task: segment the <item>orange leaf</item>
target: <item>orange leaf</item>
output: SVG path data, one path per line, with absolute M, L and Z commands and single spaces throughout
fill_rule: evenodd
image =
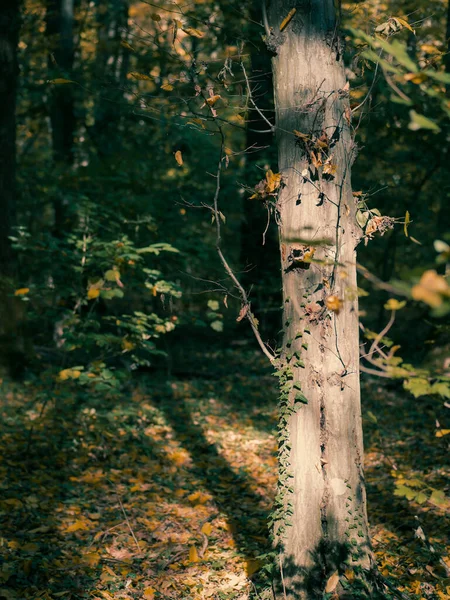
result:
M 206 98 L 206 103 L 210 106 L 214 106 L 215 104 L 221 97 L 220 95 L 216 94 L 207 99 Z
M 212 527 L 210 523 L 206 522 L 207 523 L 204 523 L 201 529 L 201 532 L 207 536 L 209 536 L 210 535 L 212 531 Z
M 195 546 L 194 545 L 190 547 L 189 552 L 189 561 L 192 562 L 199 562 L 200 559 L 199 558 L 197 550 Z
M 175 152 L 175 159 L 179 166 L 181 166 L 183 165 L 183 161 L 182 154 L 180 150 L 179 150 Z

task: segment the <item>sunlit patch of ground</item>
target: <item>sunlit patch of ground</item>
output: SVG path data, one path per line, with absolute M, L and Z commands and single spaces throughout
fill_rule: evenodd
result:
M 240 362 L 252 361 L 253 369 L 247 377 L 232 367 L 215 379 L 173 380 L 169 383 L 147 377 L 119 399 L 76 398 L 69 388 L 59 390 L 45 403 L 45 389 L 2 382 L 0 485 L 0 596 L 9 600 L 70 599 L 247 599 L 258 583 L 259 555 L 267 550 L 266 520 L 273 498 L 276 476 L 275 443 L 272 433 L 276 420 L 276 392 L 274 380 L 250 357 L 242 355 Z M 449 559 L 449 506 L 430 503 L 432 489 L 444 490 L 448 482 L 447 439 L 436 437 L 435 418 L 446 419 L 439 402 L 418 402 L 397 391 L 368 382 L 364 388 L 366 437 L 366 466 L 370 515 L 374 547 L 382 573 L 412 598 L 450 598 Z M 422 481 L 427 488 L 426 500 L 420 503 L 394 494 L 398 477 Z M 419 526 L 425 537 L 416 534 Z

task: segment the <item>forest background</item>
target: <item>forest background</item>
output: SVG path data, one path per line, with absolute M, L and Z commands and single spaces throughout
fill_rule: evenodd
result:
M 120 0 L 3 1 L 0 11 L 0 40 L 2 45 L 0 77 L 1 331 L 2 379 L 0 598 L 257 598 L 269 582 L 265 557 L 269 548 L 267 525 L 276 485 L 277 384 L 254 338 L 242 302 L 217 253 L 215 217 L 220 216 L 223 252 L 248 294 L 259 333 L 271 349 L 278 348 L 281 323 L 280 261 L 274 207 L 260 195 L 277 171 L 270 59 L 260 3 L 234 2 L 157 3 Z M 408 2 L 343 2 L 341 15 L 353 131 L 359 151 L 351 178 L 363 239 L 358 249 L 362 355 L 375 340 L 388 350 L 389 359 L 361 363 L 369 514 L 374 550 L 388 597 L 450 598 L 448 442 L 450 432 L 448 338 L 449 287 L 445 274 L 450 255 L 448 224 L 449 180 L 447 171 L 449 148 L 450 31 L 448 5 L 440 0 Z M 214 124 L 219 121 L 226 135 L 218 214 L 212 211 L 220 144 Z M 376 226 L 378 217 L 387 215 L 395 221 L 387 232 Z M 332 597 L 337 583 L 330 576 L 324 597 Z

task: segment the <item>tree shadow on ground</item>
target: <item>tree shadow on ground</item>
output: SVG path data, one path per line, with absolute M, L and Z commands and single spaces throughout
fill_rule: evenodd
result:
M 107 532 L 110 525 L 124 537 L 130 535 L 121 511 L 122 501 L 131 519 L 133 510 L 143 516 L 148 501 L 147 480 L 152 482 L 152 489 L 175 490 L 182 483 L 188 489 L 200 485 L 211 493 L 215 505 L 228 522 L 237 547 L 244 550 L 261 546 L 261 537 L 266 535 L 266 519 L 270 501 L 255 491 L 255 482 L 242 470 L 233 470 L 216 445 L 206 439 L 202 426 L 196 423 L 186 402 L 175 399 L 168 388 L 159 384 L 165 392 L 150 401 L 164 417 L 179 445 L 189 453 L 192 462 L 181 475 L 168 464 L 166 440 L 154 438 L 144 431 L 149 422 L 142 418 L 140 406 L 149 401 L 148 397 L 134 401 L 131 394 L 106 400 L 68 396 L 48 403 L 43 418 L 37 417 L 31 435 L 22 427 L 26 412 L 37 410 L 34 402 L 20 399 L 16 416 L 5 421 L 2 449 L 4 457 L 2 475 L 9 480 L 3 487 L 3 497 L 0 503 L 0 521 L 2 526 L 4 570 L 0 590 L 5 589 L 15 598 L 30 598 L 44 590 L 51 594 L 70 591 L 77 597 L 85 597 L 94 591 L 100 579 L 102 565 L 115 558 L 94 556 L 98 538 L 105 546 L 112 541 Z M 160 547 L 157 570 L 171 563 L 176 546 L 169 541 L 174 530 L 170 522 L 155 539 L 151 531 L 136 530 L 136 538 L 150 549 L 156 539 Z M 135 480 L 144 492 L 130 493 Z M 178 505 L 189 504 L 186 499 L 181 498 Z
M 176 437 L 182 445 L 189 453 L 193 462 L 191 472 L 198 479 L 202 486 L 212 494 L 214 501 L 230 523 L 236 543 L 243 549 L 248 545 L 249 539 L 267 536 L 267 520 L 270 505 L 266 498 L 255 491 L 255 482 L 241 470 L 238 472 L 234 470 L 220 452 L 216 444 L 209 442 L 205 436 L 204 429 L 193 417 L 186 401 L 183 397 L 175 397 L 172 391 L 157 398 L 157 406 L 162 410 Z

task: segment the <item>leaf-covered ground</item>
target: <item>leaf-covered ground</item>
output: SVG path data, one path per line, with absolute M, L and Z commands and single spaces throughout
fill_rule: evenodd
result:
M 256 557 L 267 550 L 266 519 L 271 506 L 276 476 L 275 444 L 272 432 L 276 423 L 276 382 L 254 354 L 234 350 L 203 355 L 206 368 L 165 381 L 146 374 L 119 398 L 96 399 L 74 394 L 67 386 L 50 390 L 45 384 L 17 384 L 4 379 L 1 386 L 0 485 L 0 597 L 8 600 L 55 599 L 245 599 L 257 594 L 261 563 Z M 383 575 L 410 598 L 450 598 L 450 510 L 448 500 L 448 437 L 439 435 L 435 419 L 445 428 L 450 419 L 449 411 L 436 399 L 415 400 L 394 385 L 368 379 L 363 386 L 369 515 L 375 552 Z

